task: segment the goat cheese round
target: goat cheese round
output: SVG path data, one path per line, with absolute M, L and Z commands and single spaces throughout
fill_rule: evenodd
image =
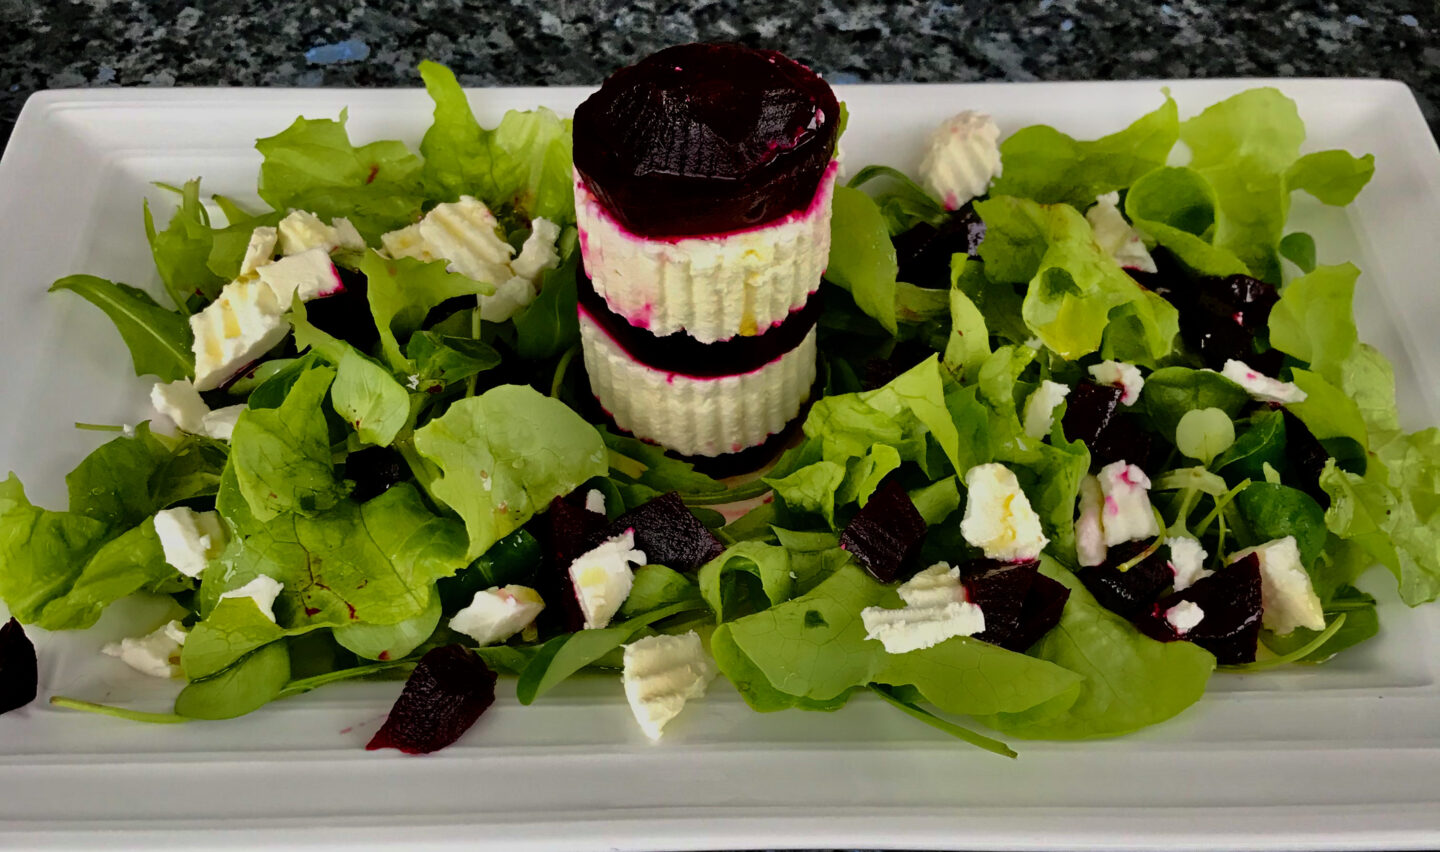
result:
M 991 181 L 1001 174 L 1002 163 L 999 148 L 999 127 L 989 115 L 972 111 L 964 111 L 943 122 L 928 138 L 926 150 L 919 167 L 921 181 L 925 188 L 942 201 L 946 210 L 956 210 L 971 200 L 987 193 Z

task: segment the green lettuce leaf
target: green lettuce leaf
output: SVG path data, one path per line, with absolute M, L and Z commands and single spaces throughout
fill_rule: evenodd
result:
M 898 263 L 886 221 L 876 203 L 862 191 L 838 185 L 834 192 L 831 222 L 831 241 L 826 280 L 849 292 L 858 307 L 893 335 L 897 332 L 896 300 Z
M 416 384 L 421 387 L 450 385 L 498 366 L 501 361 L 500 353 L 487 343 L 470 337 L 450 336 L 428 331 L 418 331 L 411 337 L 405 348 L 405 357 L 415 365 L 417 379 Z
M 48 630 L 83 629 L 92 626 L 111 603 L 141 591 L 170 592 L 188 588 L 191 583 L 166 562 L 152 522 L 148 520 L 103 544 L 84 565 L 83 569 L 63 595 L 47 602 L 37 621 L 40 626 Z
M 152 483 L 173 459 L 172 448 L 151 432 L 148 422 L 136 426 L 134 435 L 117 437 L 95 449 L 66 477 L 70 511 L 99 520 L 113 530 L 133 527 L 162 508 L 152 491 Z
M 218 674 L 252 652 L 288 636 L 297 636 L 322 627 L 321 623 L 305 623 L 292 628 L 284 628 L 263 614 L 253 599 L 246 597 L 220 600 L 208 616 L 191 629 L 182 648 L 180 659 L 182 670 L 188 680 L 201 680 Z
M 72 275 L 58 280 L 50 287 L 51 292 L 67 290 L 76 293 L 106 313 L 115 325 L 130 352 L 136 376 L 153 375 L 166 382 L 194 377 L 193 335 L 185 315 L 163 309 L 145 292 L 136 288 L 87 275 Z
M 249 408 L 242 412 L 234 428 L 231 455 L 240 489 L 255 517 L 265 522 L 289 511 L 312 516 L 336 506 L 348 492 L 348 485 L 335 477 L 328 427 L 321 407 L 337 371 L 327 367 L 315 367 L 300 375 L 280 406 L 274 409 Z
M 379 446 L 388 446 L 407 422 L 410 412 L 410 396 L 388 370 L 374 361 L 348 346 L 338 364 L 331 392 L 334 410 L 355 429 L 362 441 Z
M 1355 285 L 1360 269 L 1348 263 L 1337 266 L 1323 266 L 1287 284 L 1269 317 L 1270 342 L 1272 346 L 1309 364 L 1311 369 L 1333 384 L 1340 385 L 1343 365 L 1359 344 L 1352 309 Z
M 617 614 L 623 620 L 677 603 L 696 599 L 700 594 L 700 590 L 691 578 L 663 565 L 649 564 L 636 570 L 631 591 L 625 600 Z
M 177 696 L 174 709 L 176 714 L 196 719 L 216 720 L 234 718 L 253 711 L 279 697 L 291 675 L 290 655 L 285 643 L 275 642 L 264 646 L 218 674 L 202 680 L 192 681 Z
M 444 262 L 426 263 L 409 258 L 389 259 L 372 250 L 367 252 L 360 261 L 359 269 L 367 278 L 369 306 L 381 338 L 382 349 L 386 362 L 394 371 L 408 374 L 414 372 L 413 363 L 402 353 L 401 342 L 419 329 L 429 311 L 449 299 L 467 296 L 489 295 L 494 292 L 494 286 L 448 271 Z
M 1342 206 L 1350 204 L 1372 177 L 1374 172 L 1374 155 L 1368 154 L 1358 158 L 1343 150 L 1327 150 L 1304 155 L 1291 165 L 1286 174 L 1287 189 L 1291 191 L 1302 190 L 1328 205 Z
M 446 413 L 415 432 L 415 448 L 441 470 L 441 475 L 432 485 L 433 494 L 456 511 L 465 522 L 470 541 L 468 555 L 472 560 L 558 497 L 568 493 L 587 480 L 608 473 L 606 449 L 598 432 L 562 402 L 543 396 L 527 386 L 503 385 L 478 396 L 457 401 Z
M 700 568 L 698 578 L 701 595 L 714 613 L 717 623 L 733 620 L 746 611 L 762 609 L 789 599 L 793 585 L 789 552 L 785 547 L 750 541 L 733 545 L 722 554 Z
M 205 302 L 213 300 L 228 280 L 214 273 L 209 265 L 214 239 L 208 213 L 200 199 L 200 180 L 195 179 L 185 183 L 180 191 L 181 201 L 165 231 L 157 231 L 148 201 L 144 205 L 144 223 L 155 264 L 168 293 L 180 311 L 188 313 L 192 298 L 198 295 Z
M 836 492 L 840 489 L 846 478 L 846 465 L 834 461 L 820 460 L 782 477 L 762 477 L 763 481 L 773 489 L 775 495 L 789 510 L 819 514 L 832 529 L 835 524 Z
M 943 356 L 943 363 L 950 371 L 963 376 L 971 376 L 991 353 L 989 334 L 984 316 L 971 298 L 958 286 L 953 286 L 949 292 L 949 310 L 951 322 L 951 330 Z M 954 268 L 953 275 L 958 278 L 963 272 L 963 265 L 970 262 L 966 257 Z
M 73 585 L 89 558 L 104 541 L 109 527 L 105 523 L 83 515 L 45 510 L 30 503 L 19 480 L 12 473 L 0 486 L 0 595 L 15 618 L 27 624 L 37 621 L 47 603 L 64 595 Z
M 1125 213 L 1137 230 L 1174 254 L 1182 263 L 1201 275 L 1224 276 L 1249 273 L 1244 262 L 1231 251 L 1214 245 L 1213 240 L 1218 213 L 1215 193 L 1209 182 L 1199 172 L 1183 167 L 1158 168 L 1138 179 L 1126 194 Z
M 532 360 L 542 360 L 557 356 L 579 343 L 578 298 L 576 270 L 580 257 L 577 247 L 577 232 L 572 228 L 566 228 L 557 241 L 557 250 L 561 259 L 558 266 L 544 273 L 540 292 L 532 303 L 514 318 L 516 348 L 521 357 Z
M 418 614 L 392 624 L 379 624 L 360 622 L 334 628 L 332 632 L 336 643 L 363 659 L 382 661 L 398 660 L 409 655 L 431 638 L 435 632 L 443 613 L 441 599 L 438 594 L 431 594 L 427 606 Z

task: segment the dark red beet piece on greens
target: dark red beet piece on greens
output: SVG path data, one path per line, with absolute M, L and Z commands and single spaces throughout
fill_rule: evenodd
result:
M 362 352 L 368 352 L 379 342 L 379 332 L 368 302 L 368 280 L 364 274 L 336 265 L 344 289 L 331 295 L 306 302 L 304 306 L 307 320 L 317 328 L 351 344 Z
M 355 483 L 351 496 L 359 502 L 364 502 L 411 478 L 411 471 L 403 456 L 392 448 L 375 446 L 351 453 L 345 458 L 344 476 Z
M 635 548 L 645 553 L 647 563 L 663 565 L 679 572 L 694 571 L 721 554 L 725 548 L 719 540 L 684 504 L 677 492 L 671 492 L 655 498 L 621 515 L 607 530 L 605 538 L 622 534 L 628 529 L 634 529 Z
M 962 567 L 962 582 L 966 589 L 968 599 L 980 607 L 985 617 L 986 629 L 975 638 L 1015 651 L 1024 651 L 1057 624 L 1070 591 L 1062 584 L 1040 574 L 1037 560 L 1009 563 L 979 558 Z
M 1158 548 L 1142 561 L 1123 572 L 1116 567 L 1135 557 L 1149 546 L 1150 542 L 1138 541 L 1115 546 L 1109 549 L 1107 561 L 1102 565 L 1081 570 L 1076 574 L 1101 605 L 1126 618 L 1133 618 L 1148 610 L 1163 592 L 1173 584 L 1174 577 L 1162 548 Z
M 34 646 L 17 620 L 13 617 L 0 628 L 0 715 L 25 706 L 36 698 L 38 691 L 38 661 Z
M 757 50 L 734 44 L 685 44 L 664 49 L 607 77 L 600 89 L 577 108 L 574 115 L 574 164 L 586 186 L 624 227 L 646 237 L 667 237 L 721 233 L 757 226 L 808 207 L 833 156 L 840 116 L 839 105 L 829 86 L 809 69 L 775 51 Z
M 1071 592 L 1065 585 L 1037 572 L 1022 609 L 1020 622 L 1014 634 L 1006 641 L 998 644 L 1010 650 L 1023 652 L 1032 646 L 1059 623 Z
M 1211 652 L 1220 664 L 1241 664 L 1254 661 L 1262 618 L 1261 582 L 1258 557 L 1251 555 L 1198 581 L 1183 591 L 1173 593 L 1157 601 L 1150 610 L 1135 619 L 1137 627 L 1147 635 L 1161 641 L 1188 640 Z M 1184 635 L 1178 634 L 1165 618 L 1166 611 L 1183 601 L 1193 602 L 1204 613 L 1201 621 Z
M 866 505 L 859 510 L 842 532 L 839 545 L 854 556 L 858 563 L 880 582 L 889 583 L 914 573 L 916 561 L 927 529 L 924 520 L 903 488 L 894 479 L 887 479 L 872 495 Z
M 1271 375 L 1278 369 L 1283 357 L 1277 352 L 1257 353 L 1255 343 L 1256 335 L 1267 331 L 1269 314 L 1279 298 L 1276 287 L 1247 275 L 1232 275 L 1224 278 L 1205 278 L 1196 283 L 1193 304 L 1181 308 L 1180 321 L 1182 337 L 1190 348 L 1197 352 L 1207 367 L 1220 370 L 1227 359 L 1238 359 Z
M 948 288 L 950 284 L 952 255 L 961 254 L 978 259 L 978 248 L 985 235 L 985 224 L 975 211 L 972 200 L 949 215 L 939 227 L 922 222 L 893 238 L 899 266 L 897 279 L 920 287 L 935 288 Z
M 546 513 L 542 524 L 545 566 L 538 579 L 539 591 L 545 601 L 556 605 L 547 608 L 540 617 L 546 622 L 557 625 L 567 633 L 584 628 L 584 617 L 575 593 L 569 570 L 574 560 L 602 542 L 606 536 L 606 516 L 586 509 L 578 491 L 569 495 L 555 498 Z
M 1066 412 L 1061 422 L 1067 439 L 1082 441 L 1090 451 L 1092 472 L 1115 461 L 1124 460 L 1145 467 L 1152 445 L 1150 434 L 1141 428 L 1121 407 L 1122 389 L 1116 386 L 1102 385 L 1086 381 L 1076 386 L 1067 399 Z
M 366 746 L 367 750 L 394 748 L 408 754 L 427 754 L 451 745 L 461 737 L 494 701 L 497 676 L 471 649 L 455 644 L 432 649 L 423 656 L 410 676 L 384 723 Z

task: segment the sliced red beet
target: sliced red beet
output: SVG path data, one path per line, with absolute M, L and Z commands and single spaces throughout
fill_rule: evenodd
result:
M 1013 637 L 1020 627 L 1024 605 L 1038 574 L 1038 560 L 1010 563 L 987 559 L 976 559 L 961 567 L 961 578 L 969 600 L 980 607 L 984 615 L 986 629 L 975 637 L 1002 647 Z
M 999 643 L 1002 647 L 1022 653 L 1032 646 L 1059 623 L 1071 591 L 1061 583 L 1037 572 L 1022 608 L 1020 623 L 1015 632 L 1007 641 Z
M 1174 576 L 1166 558 L 1165 549 L 1160 548 L 1139 563 L 1122 572 L 1115 567 L 1133 558 L 1149 546 L 1149 542 L 1139 541 L 1110 547 L 1105 564 L 1079 571 L 1077 575 L 1101 605 L 1126 618 L 1133 618 L 1149 610 L 1162 593 L 1173 584 Z
M 1144 466 L 1150 452 L 1151 440 L 1149 433 L 1139 427 L 1132 418 L 1121 410 L 1122 389 L 1116 386 L 1102 385 L 1086 381 L 1076 386 L 1066 400 L 1066 412 L 1062 420 L 1063 430 L 1068 440 L 1080 440 L 1090 450 L 1092 471 L 1114 462 L 1124 460 Z
M 895 479 L 886 479 L 844 529 L 840 541 L 841 548 L 851 553 L 860 565 L 879 581 L 889 583 L 914 573 L 918 566 L 917 560 L 927 528 L 923 518 L 903 488 Z
M 1151 609 L 1135 619 L 1136 626 L 1145 634 L 1160 641 L 1188 640 L 1211 652 L 1220 664 L 1240 664 L 1254 661 L 1262 622 L 1261 582 L 1258 556 L 1250 555 L 1199 581 L 1182 591 L 1173 593 L 1157 601 Z M 1202 610 L 1203 616 L 1198 624 L 1182 636 L 1165 619 L 1168 610 L 1184 601 L 1192 602 Z
M 366 276 L 356 271 L 336 266 L 343 289 L 305 303 L 306 319 L 317 328 L 349 343 L 363 352 L 368 352 L 379 342 L 379 332 L 368 303 L 368 280 Z
M 367 745 L 367 751 L 393 747 L 407 754 L 427 754 L 451 745 L 461 737 L 494 701 L 497 675 L 469 648 L 456 644 L 433 649 L 423 656 L 412 673 L 384 723 Z
M 27 705 L 36 698 L 38 691 L 38 663 L 35 648 L 18 621 L 13 617 L 0 628 L 0 715 Z
M 1280 366 L 1282 358 L 1279 352 L 1256 353 L 1255 337 L 1266 330 L 1270 313 L 1279 297 L 1275 286 L 1246 275 L 1232 275 L 1224 278 L 1206 278 L 1196 282 L 1192 303 L 1180 310 L 1181 334 L 1187 345 L 1198 354 L 1208 367 L 1219 370 L 1227 359 L 1239 359 L 1270 375 Z
M 756 226 L 807 208 L 833 155 L 840 117 L 838 102 L 829 86 L 809 69 L 775 51 L 757 50 L 734 44 L 688 44 L 667 48 L 613 74 L 574 113 L 574 164 L 590 191 L 631 231 L 649 238 L 719 233 Z
M 726 548 L 719 540 L 684 504 L 677 492 L 671 492 L 655 498 L 621 515 L 606 531 L 605 538 L 622 534 L 628 529 L 634 529 L 635 548 L 645 553 L 647 563 L 659 564 L 680 572 L 694 571 L 721 554 Z
M 539 592 L 545 601 L 556 605 L 547 607 L 542 616 L 544 622 L 556 625 L 566 633 L 583 629 L 585 619 L 574 590 L 569 571 L 574 560 L 603 541 L 606 536 L 606 519 L 604 515 L 585 508 L 582 496 L 577 492 L 553 500 L 544 517 L 542 526 L 545 551 L 545 567 L 539 578 Z
M 958 253 L 978 259 L 978 248 L 984 237 L 986 224 L 975 212 L 972 201 L 950 214 L 939 227 L 922 222 L 893 238 L 899 265 L 897 279 L 922 287 L 943 289 L 949 287 L 952 257 Z

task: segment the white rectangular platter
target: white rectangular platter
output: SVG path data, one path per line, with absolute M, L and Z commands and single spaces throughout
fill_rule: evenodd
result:
M 163 710 L 175 688 L 130 672 L 97 648 L 134 627 L 117 611 L 86 634 L 40 636 L 42 700 L 0 719 L 0 847 L 155 849 L 265 847 L 619 849 L 732 849 L 757 847 L 1028 848 L 1436 848 L 1440 836 L 1440 609 L 1411 611 L 1394 601 L 1393 580 L 1373 571 L 1360 584 L 1381 598 L 1382 636 L 1322 668 L 1215 677 L 1204 701 L 1173 721 L 1123 740 L 1072 744 L 1013 742 L 1021 756 L 1012 762 L 956 744 L 876 701 L 858 700 L 837 714 L 754 714 L 722 680 L 651 746 L 630 719 L 617 679 L 580 679 L 527 709 L 503 680 L 497 705 L 454 747 L 425 759 L 362 750 L 399 690 L 396 683 L 343 686 L 279 703 L 237 721 L 154 727 L 57 710 L 43 700 L 52 693 Z M 0 164 L 0 470 L 15 470 L 40 505 L 63 507 L 63 474 L 107 436 L 74 430 L 73 422 L 134 422 L 147 418 L 147 383 L 133 376 L 121 341 L 103 315 L 75 297 L 44 292 L 58 276 L 84 271 L 159 290 L 142 229 L 140 200 L 148 196 L 163 221 L 172 202 L 149 183 L 204 176 L 204 190 L 253 199 L 259 157 L 250 144 L 287 126 L 299 114 L 333 117 L 348 106 L 352 139 L 419 139 L 430 119 L 430 102 L 420 90 L 117 90 L 42 93 L 29 101 Z M 1411 93 L 1399 83 L 1348 79 L 840 87 L 852 117 L 842 145 L 850 168 L 875 161 L 914 171 L 925 132 L 961 108 L 991 112 L 1006 132 L 1041 121 L 1085 139 L 1111 132 L 1158 105 L 1168 84 L 1186 116 L 1249 85 L 1275 84 L 1297 101 L 1310 130 L 1306 150 L 1340 147 L 1376 154 L 1376 177 L 1352 207 L 1338 211 L 1297 196 L 1291 226 L 1316 236 L 1322 262 L 1353 261 L 1364 270 L 1356 306 L 1361 332 L 1396 363 L 1402 416 L 1411 429 L 1440 421 L 1440 290 L 1434 284 L 1440 264 L 1440 154 Z M 474 90 L 471 100 L 482 121 L 492 125 L 506 109 L 546 105 L 568 114 L 587 89 Z

